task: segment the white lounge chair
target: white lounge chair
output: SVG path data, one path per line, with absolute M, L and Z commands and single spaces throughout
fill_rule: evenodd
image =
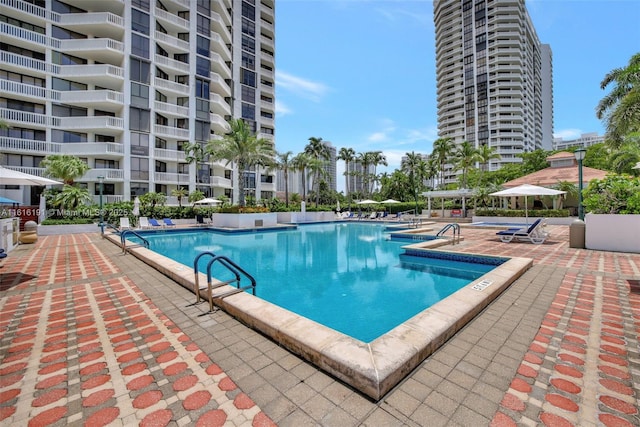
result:
M 151 227 L 150 225 L 147 217 L 139 217 L 139 228 L 143 229 L 147 229 Z
M 534 244 L 542 244 L 550 234 L 544 230 L 544 223 L 542 219 L 538 219 L 527 228 L 512 228 L 495 233 L 497 234 L 502 242 L 507 243 L 511 242 L 515 240 L 520 241 L 528 241 Z
M 129 230 L 131 229 L 130 222 L 128 217 L 121 217 L 120 220 L 120 230 Z

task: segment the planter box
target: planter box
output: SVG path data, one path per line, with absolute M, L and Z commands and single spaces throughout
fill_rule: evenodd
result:
M 640 215 L 592 214 L 585 215 L 585 245 L 587 249 L 623 252 L 640 253 Z
M 296 223 L 315 222 L 323 222 L 332 221 L 336 219 L 335 213 L 331 212 L 277 212 L 277 223 L 291 223 L 298 224 Z
M 213 213 L 212 218 L 214 227 L 242 228 L 272 227 L 277 225 L 277 213 L 245 213 L 241 214 L 225 213 Z

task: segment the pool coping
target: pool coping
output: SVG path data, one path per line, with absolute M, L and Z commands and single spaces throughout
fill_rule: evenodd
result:
M 245 292 L 239 293 L 216 299 L 216 295 L 223 295 L 236 288 L 228 285 L 214 289 L 214 299 L 217 306 L 250 327 L 261 332 L 288 350 L 300 356 L 374 400 L 378 401 L 409 374 L 416 367 L 496 298 L 512 283 L 534 264 L 531 258 L 510 258 L 504 257 L 507 261 L 446 298 L 423 311 L 369 343 L 360 341 Z M 177 283 L 193 292 L 195 301 L 195 280 L 193 268 L 172 260 L 143 247 L 136 245 L 127 247 L 127 252 L 166 275 Z M 435 251 L 445 254 L 486 257 L 482 255 L 436 249 L 451 242 L 439 239 L 403 246 L 418 251 Z M 120 246 L 119 235 L 105 234 L 106 238 Z M 206 275 L 199 273 L 199 283 L 206 283 Z

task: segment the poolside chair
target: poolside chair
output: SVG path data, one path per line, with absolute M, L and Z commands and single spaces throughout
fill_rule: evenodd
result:
M 119 227 L 121 231 L 124 230 L 129 230 L 131 229 L 130 222 L 128 217 L 121 217 L 120 220 L 120 227 Z
M 507 243 L 511 242 L 515 240 L 520 241 L 528 241 L 534 244 L 542 244 L 550 234 L 544 230 L 544 224 L 542 219 L 538 219 L 527 228 L 512 228 L 495 233 L 497 234 L 502 242 Z
M 149 221 L 147 217 L 139 217 L 139 227 L 142 229 L 146 229 L 150 228 L 150 226 Z
M 153 218 L 149 218 L 148 220 L 149 224 L 152 228 L 158 228 L 163 226 L 157 221 L 157 220 Z
M 165 226 L 168 227 L 176 227 L 176 224 L 172 222 L 173 221 L 169 218 L 164 218 L 163 221 Z

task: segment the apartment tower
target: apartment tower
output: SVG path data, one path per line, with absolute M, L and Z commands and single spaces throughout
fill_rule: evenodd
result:
M 488 170 L 497 170 L 503 165 L 522 161 L 515 155 L 551 146 L 553 123 L 551 48 L 547 45 L 541 45 L 523 0 L 435 0 L 434 5 L 434 18 L 436 37 L 436 54 L 438 129 L 440 138 L 452 138 L 457 145 L 467 140 L 479 148 L 484 145 L 493 146 L 502 158 L 489 161 Z M 451 167 L 445 181 L 452 182 L 456 181 L 455 171 Z
M 275 195 L 273 176 L 261 171 L 237 172 L 233 164 L 211 163 L 185 152 L 186 144 L 203 144 L 222 137 L 228 130 L 228 120 L 244 118 L 259 137 L 274 140 L 275 91 L 274 87 L 275 23 L 274 0 L 41 0 L 0 0 L 0 119 L 10 127 L 0 131 L 0 165 L 36 175 L 44 175 L 39 162 L 49 154 L 70 154 L 82 158 L 92 168 L 76 182 L 88 189 L 96 202 L 101 180 L 105 203 L 132 199 L 136 196 L 155 191 L 168 195 L 168 204 L 178 204 L 171 194 L 174 189 L 201 190 L 207 196 L 226 196 L 237 202 L 237 180 L 242 176 L 250 184 L 247 188 L 259 198 Z M 40 187 L 1 187 L 2 194 L 27 204 L 37 204 Z

